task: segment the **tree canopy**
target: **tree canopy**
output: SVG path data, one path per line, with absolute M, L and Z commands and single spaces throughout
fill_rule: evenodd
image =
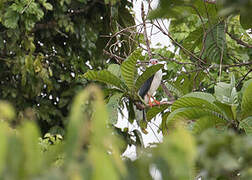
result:
M 14 105 L 18 115 L 17 122 L 30 115 L 37 120 L 45 133 L 53 127 L 64 127 L 69 110 L 69 106 L 75 93 L 87 85 L 86 79 L 80 79 L 79 76 L 86 72 L 91 65 L 94 69 L 106 67 L 106 56 L 102 53 L 107 43 L 112 45 L 115 41 L 108 42 L 107 35 L 115 33 L 120 28 L 124 28 L 134 24 L 134 20 L 129 10 L 132 4 L 126 1 L 123 1 L 114 5 L 107 4 L 102 0 L 89 1 L 85 0 L 74 1 L 68 0 L 54 1 L 38 0 L 40 1 L 26 0 L 22 1 L 16 0 L 9 0 L 0 2 L 0 60 L 1 82 L 0 86 L 1 98 L 9 101 Z M 125 46 L 121 53 L 127 52 L 127 47 Z

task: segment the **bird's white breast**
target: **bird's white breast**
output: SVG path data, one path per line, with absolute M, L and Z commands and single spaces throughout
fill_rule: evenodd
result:
M 162 70 L 160 69 L 159 71 L 155 73 L 154 77 L 149 90 L 148 93 L 151 97 L 152 96 L 156 90 L 157 90 L 161 83 L 162 77 Z

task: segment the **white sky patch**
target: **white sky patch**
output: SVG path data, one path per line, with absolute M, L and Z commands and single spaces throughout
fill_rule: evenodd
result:
M 169 38 L 161 32 L 160 31 L 159 29 L 153 26 L 147 25 L 147 31 L 148 37 L 151 42 L 151 44 L 150 46 L 154 48 L 157 47 L 162 47 L 166 46 L 172 49 L 169 50 L 174 50 L 174 48 Z M 136 24 L 138 24 L 142 23 L 141 12 L 141 3 L 145 4 L 144 5 L 144 10 L 146 14 L 148 11 L 148 3 L 145 1 L 137 0 L 139 1 L 134 1 L 133 8 L 134 13 L 135 11 L 135 20 Z M 164 19 L 157 19 L 159 20 L 154 20 L 155 25 L 156 24 L 158 24 L 165 30 L 167 30 L 169 27 L 170 22 L 168 20 Z M 153 0 L 151 3 L 151 8 L 154 9 L 156 8 L 158 4 L 158 0 Z M 139 30 L 139 27 L 138 28 Z

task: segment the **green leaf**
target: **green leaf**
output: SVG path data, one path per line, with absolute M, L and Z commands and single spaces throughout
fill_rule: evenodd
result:
M 48 10 L 53 10 L 53 8 L 52 4 L 45 2 L 47 3 L 43 3 L 43 6 Z
M 162 68 L 163 68 L 163 65 L 161 64 L 156 64 L 158 65 L 154 65 L 149 67 L 140 75 L 136 81 L 135 86 L 135 91 L 137 92 L 139 90 L 146 80 L 147 80 L 158 71 Z
M 171 112 L 166 112 L 162 114 L 162 120 L 161 127 L 163 136 L 167 135 L 168 133 L 168 129 L 166 125 L 166 121 L 168 116 L 170 113 Z
M 213 103 L 215 99 L 211 94 L 200 92 L 194 92 L 186 95 L 174 102 L 171 108 L 172 108 L 172 112 L 173 111 L 180 108 L 191 107 L 197 107 L 201 109 L 204 108 L 220 113 L 221 113 L 221 110 Z
M 164 104 L 162 105 L 153 107 L 148 110 L 146 114 L 147 121 L 151 121 L 151 119 L 155 117 L 155 116 L 161 112 L 162 112 L 167 109 L 170 105 Z
M 205 33 L 203 31 L 203 27 L 201 26 L 199 27 L 193 31 L 191 32 L 190 33 L 183 41 L 183 46 L 187 49 L 193 52 L 195 48 L 200 46 L 202 43 L 203 36 L 198 35 L 201 34 Z
M 192 130 L 195 134 L 199 134 L 203 132 L 205 130 L 209 128 L 215 127 L 216 123 L 215 125 L 215 121 L 212 121 L 209 116 L 204 116 L 198 119 L 197 120 L 193 125 L 193 129 Z
M 116 124 L 118 119 L 118 114 L 119 102 L 122 96 L 122 93 L 119 93 L 115 94 L 111 97 L 110 97 L 109 101 L 106 106 L 108 111 L 109 117 L 109 123 L 114 124 Z
M 137 64 L 138 57 L 142 56 L 141 55 L 142 50 L 141 49 L 137 49 L 122 63 L 121 68 L 122 75 L 125 82 L 125 83 L 130 91 L 133 92 L 135 81 L 135 80 L 137 73 L 136 62 Z
M 9 121 L 15 118 L 15 111 L 12 105 L 5 101 L 0 101 L 0 121 Z
M 252 116 L 252 81 L 250 81 L 250 82 L 244 90 L 242 100 L 241 107 L 242 119 L 244 119 L 250 116 Z
M 81 91 L 75 98 L 72 105 L 70 113 L 70 118 L 69 116 L 70 121 L 67 128 L 67 132 L 65 146 L 65 152 L 66 156 L 65 163 L 66 161 L 66 166 L 70 164 L 76 157 L 80 153 L 79 149 L 82 147 L 83 143 L 87 143 L 88 139 L 88 128 L 84 130 L 84 125 L 88 126 L 87 121 L 87 116 L 84 115 L 83 111 L 87 109 L 87 106 L 84 106 L 84 103 L 88 101 L 90 95 L 94 90 L 95 92 L 94 87 L 88 88 L 90 89 Z M 83 131 L 87 131 L 86 133 L 80 136 L 80 132 L 85 132 Z M 96 92 L 95 94 L 95 98 L 97 96 Z M 108 119 L 104 120 L 107 121 L 107 120 Z
M 183 75 L 179 75 L 176 80 L 177 81 L 173 82 L 173 86 L 174 86 L 178 89 L 184 94 L 186 94 L 192 91 L 193 84 L 192 81 L 194 81 L 194 80 L 193 76 L 189 76 L 185 74 L 181 74 Z M 192 77 L 193 79 L 191 79 Z
M 23 163 L 24 172 L 27 177 L 38 174 L 41 171 L 42 163 L 43 160 L 41 154 L 38 144 L 38 139 L 40 136 L 40 134 L 36 124 L 29 122 L 27 122 L 23 124 L 20 130 L 21 135 L 22 134 L 21 138 L 23 150 L 24 154 L 23 155 L 24 158 Z
M 167 118 L 166 123 L 166 125 L 169 127 L 167 128 L 172 127 L 181 121 L 196 121 L 205 117 L 209 117 L 208 118 L 209 121 L 213 121 L 215 125 L 220 124 L 224 124 L 227 122 L 223 116 L 223 115 L 213 110 L 205 108 L 193 107 L 184 107 L 186 108 L 182 108 L 176 109 L 177 110 L 171 112 Z
M 226 63 L 227 51 L 226 39 L 225 30 L 225 24 L 223 23 L 219 23 L 221 24 L 216 25 L 213 27 L 211 27 L 211 28 L 207 34 L 205 44 L 205 50 L 202 57 L 207 59 L 210 61 L 208 61 L 209 63 L 214 62 L 218 64 L 222 63 Z M 221 58 L 223 58 L 222 61 L 221 63 Z
M 120 79 L 121 79 L 121 75 L 122 77 L 121 72 L 120 65 L 116 64 L 110 64 L 108 67 L 108 71 L 109 71 L 113 74 Z
M 226 118 L 227 116 L 229 120 L 235 120 L 235 114 L 236 116 L 235 112 L 233 112 L 232 108 L 234 108 L 237 106 L 233 106 L 226 104 L 220 102 L 220 101 L 216 101 L 213 103 L 221 109 L 223 114 L 225 114 Z
M 252 135 L 252 116 L 251 116 L 247 117 L 247 118 L 242 120 L 239 125 L 239 129 L 240 128 L 244 129 L 247 135 Z
M 216 99 L 222 102 L 223 103 L 233 105 L 238 103 L 238 94 L 236 90 L 235 86 L 231 85 L 233 84 L 228 84 L 223 82 L 219 82 L 215 87 L 215 93 Z
M 132 101 L 129 101 L 129 104 L 127 104 L 128 116 L 128 121 L 132 124 L 134 121 L 136 117 L 136 116 L 133 103 Z
M 6 134 L 7 136 L 7 129 L 8 127 L 6 123 L 1 122 L 0 125 L 0 148 L 1 146 L 0 151 L 0 173 L 1 175 L 3 171 L 6 166 L 6 156 L 8 148 L 8 140 Z
M 124 91 L 125 91 L 125 87 L 126 88 L 124 83 L 117 77 L 109 71 L 107 70 L 103 70 L 99 71 L 89 70 L 89 71 L 85 73 L 83 77 L 88 79 L 91 80 L 102 82 L 107 84 L 112 85 Z
M 199 98 L 209 102 L 209 103 L 213 103 L 215 100 L 215 98 L 212 94 L 203 92 L 191 92 L 193 93 L 189 93 L 182 97 L 190 97 Z
M 247 30 L 248 29 L 252 28 L 252 23 L 250 19 L 251 18 L 247 18 L 249 17 L 245 14 L 243 12 L 240 16 L 240 23 L 243 28 Z
M 173 17 L 176 18 L 180 18 L 188 16 L 190 12 L 190 8 L 184 5 L 186 4 L 182 1 L 170 0 L 169 1 L 165 0 L 160 0 L 157 8 L 151 11 L 148 16 L 149 19 L 163 18 L 167 17 L 169 18 Z
M 7 9 L 7 10 L 3 17 L 4 18 L 3 23 L 3 24 L 5 27 L 14 29 L 17 28 L 18 25 L 19 15 L 18 13 L 9 9 Z
M 157 147 L 157 151 L 163 156 L 158 156 L 158 157 L 166 162 L 168 166 L 165 166 L 165 168 L 162 168 L 163 170 L 162 174 L 169 175 L 166 179 L 181 180 L 187 180 L 194 179 L 195 175 L 194 174 L 195 160 L 197 155 L 196 144 L 194 137 L 191 133 L 180 126 L 178 126 L 174 131 L 170 131 L 172 132 L 165 138 L 163 143 Z
M 133 132 L 136 138 L 136 145 L 142 147 L 144 147 L 144 143 L 143 140 L 142 135 L 139 130 L 135 129 L 134 131 L 133 129 Z
M 167 88 L 170 92 L 175 94 L 176 96 L 180 97 L 184 95 L 183 91 L 178 87 L 180 86 L 176 86 L 174 83 L 170 82 L 166 82 L 165 84 Z

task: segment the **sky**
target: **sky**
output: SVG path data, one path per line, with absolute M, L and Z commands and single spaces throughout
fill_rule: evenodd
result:
M 159 43 L 162 45 L 160 46 L 171 46 L 171 43 L 168 37 L 164 35 L 160 32 L 159 31 L 155 26 L 152 30 L 150 26 L 146 26 L 149 27 L 147 30 L 148 35 L 151 42 L 151 47 L 156 47 L 156 44 Z M 144 5 L 144 9 L 145 13 L 148 12 L 148 5 L 146 0 L 135 0 L 133 5 L 133 10 L 135 13 L 135 20 L 136 24 L 142 23 L 141 12 L 141 4 L 143 1 Z M 158 0 L 152 0 L 151 7 L 153 9 L 155 9 L 156 8 L 158 4 Z M 158 20 L 162 26 L 164 22 L 164 24 L 166 27 L 167 28 L 169 27 L 169 23 L 168 20 L 162 20 L 163 22 L 162 24 L 161 20 Z M 151 32 L 153 34 L 150 36 Z

